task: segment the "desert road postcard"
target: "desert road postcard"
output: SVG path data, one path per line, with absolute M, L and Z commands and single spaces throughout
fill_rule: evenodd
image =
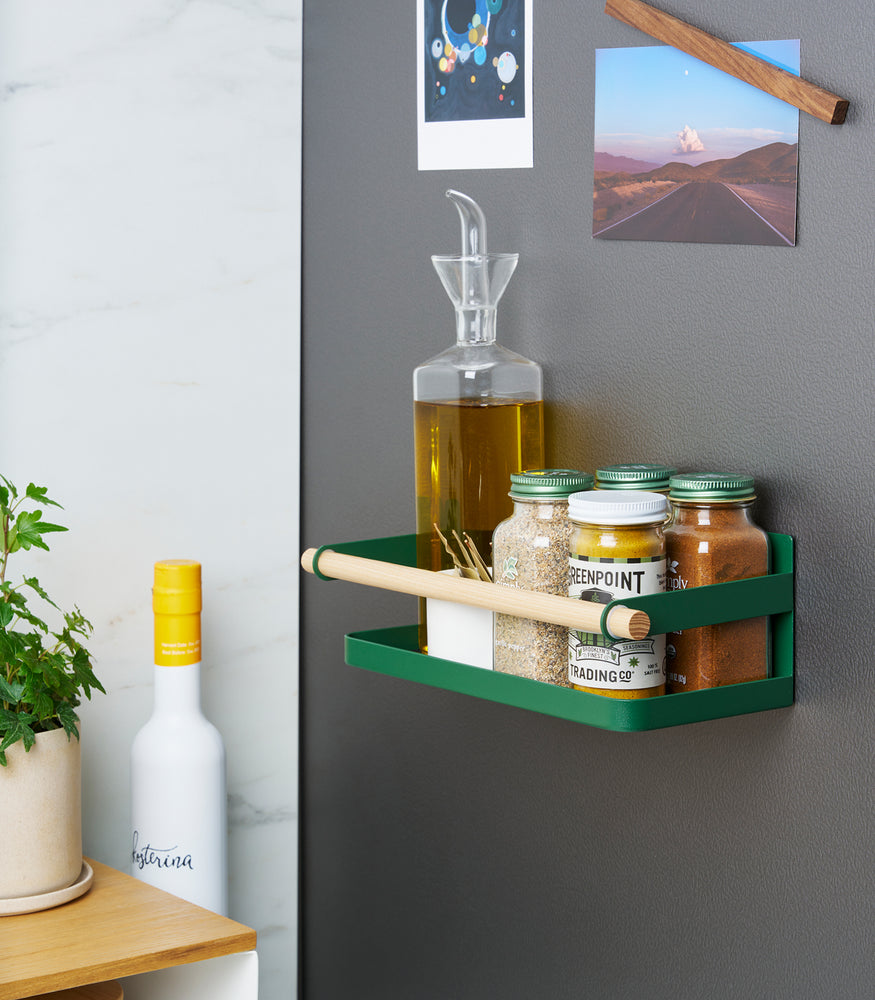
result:
M 596 51 L 593 211 L 593 237 L 601 239 L 795 246 L 799 110 L 670 46 L 646 47 L 602 49 Z M 791 72 L 799 74 L 799 40 L 743 43 L 740 47 Z

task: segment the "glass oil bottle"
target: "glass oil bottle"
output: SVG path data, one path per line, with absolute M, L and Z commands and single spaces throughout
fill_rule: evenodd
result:
M 475 201 L 458 191 L 446 191 L 460 215 L 462 244 L 460 255 L 434 255 L 431 260 L 456 311 L 456 344 L 416 368 L 413 376 L 415 432 L 417 560 L 419 567 L 438 571 L 452 565 L 434 525 L 447 537 L 468 535 L 488 562 L 493 529 L 513 511 L 507 488 L 510 475 L 544 465 L 542 373 L 539 365 L 496 344 L 496 307 L 518 263 L 518 253 L 487 253 L 485 216 Z M 424 609 L 420 606 L 420 647 L 427 650 Z

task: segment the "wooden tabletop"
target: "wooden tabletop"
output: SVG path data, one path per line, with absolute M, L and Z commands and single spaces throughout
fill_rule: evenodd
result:
M 49 993 L 43 993 L 36 997 L 30 998 L 30 1000 L 124 1000 L 124 992 L 120 983 L 116 981 L 73 988 Z
M 0 1000 L 12 1000 L 103 981 L 254 949 L 257 941 L 254 930 L 160 890 L 109 867 L 88 859 L 94 871 L 94 884 L 84 896 L 56 908 L 27 914 L 0 917 Z

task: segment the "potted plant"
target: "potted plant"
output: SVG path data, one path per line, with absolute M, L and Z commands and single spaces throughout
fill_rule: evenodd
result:
M 23 550 L 49 549 L 44 536 L 67 528 L 42 519 L 43 506 L 61 507 L 47 496 L 47 488 L 30 484 L 22 495 L 7 478 L 0 476 L 0 842 L 3 846 L 3 859 L 0 865 L 0 902 L 52 894 L 77 882 L 83 869 L 82 852 L 78 704 L 94 690 L 105 691 L 93 672 L 91 656 L 83 644 L 91 635 L 92 626 L 76 606 L 72 612 L 62 612 L 33 575 L 13 583 L 9 574 L 10 557 Z M 43 620 L 49 616 L 60 617 L 56 632 Z

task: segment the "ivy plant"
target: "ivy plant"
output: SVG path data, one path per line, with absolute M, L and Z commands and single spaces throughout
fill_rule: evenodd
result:
M 43 520 L 43 507 L 62 507 L 47 496 L 47 488 L 30 484 L 22 495 L 6 477 L 0 475 L 0 662 L 0 766 L 7 766 L 6 749 L 20 741 L 29 752 L 38 733 L 64 728 L 69 738 L 79 736 L 76 710 L 83 695 L 90 700 L 92 690 L 105 691 L 93 671 L 91 655 L 83 644 L 92 635 L 92 626 L 77 607 L 66 613 L 52 600 L 36 578 L 24 576 L 17 584 L 8 579 L 10 557 L 21 550 L 49 549 L 44 536 L 68 530 L 60 525 Z M 61 616 L 54 632 L 42 618 L 43 614 Z

